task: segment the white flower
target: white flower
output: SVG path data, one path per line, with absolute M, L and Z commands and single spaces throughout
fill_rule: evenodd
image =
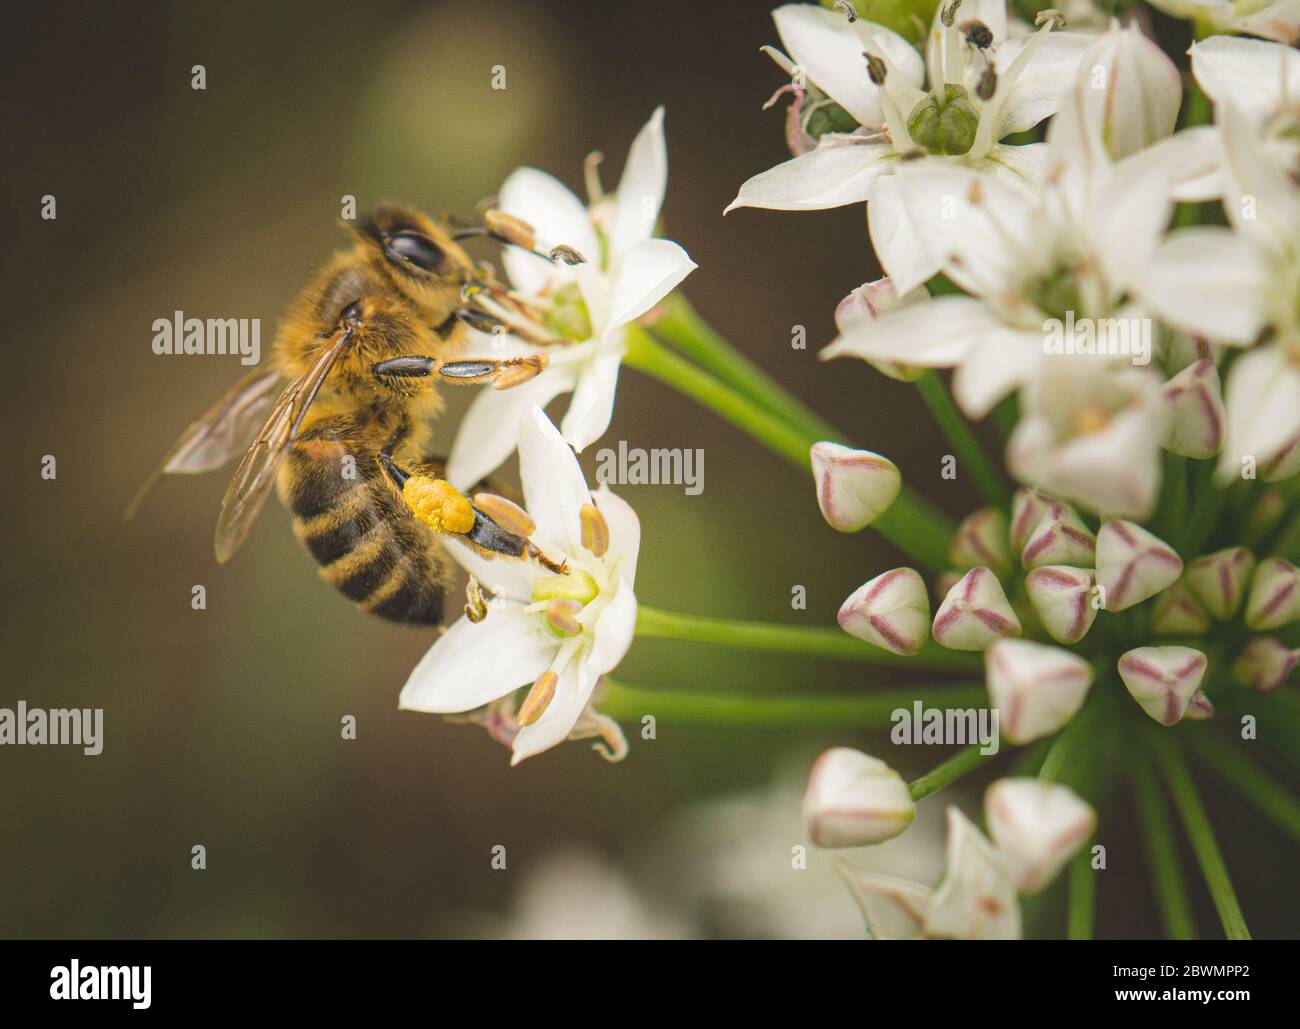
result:
M 586 261 L 575 266 L 546 260 L 519 247 L 506 247 L 502 256 L 514 290 L 561 323 L 562 335 L 578 334 L 577 342 L 523 349 L 548 355 L 548 367 L 527 383 L 504 390 L 484 390 L 474 401 L 460 425 L 448 464 L 448 478 L 458 489 L 470 488 L 501 464 L 515 450 L 515 425 L 533 404 L 543 407 L 560 393 L 573 392 L 562 426 L 564 436 L 579 452 L 600 437 L 609 425 L 624 346 L 624 327 L 649 311 L 696 267 L 679 244 L 653 236 L 666 188 L 667 159 L 663 128 L 663 108 L 657 109 L 632 143 L 617 191 L 611 196 L 595 195 L 589 208 L 554 177 L 532 168 L 520 168 L 506 180 L 499 197 L 499 210 L 531 225 L 544 252 L 558 245 L 575 249 Z M 479 356 L 502 357 L 501 350 Z
M 915 805 L 902 778 L 882 761 L 850 748 L 838 747 L 825 751 L 813 766 L 803 800 L 803 813 L 809 836 L 815 845 L 827 848 L 855 847 L 875 844 L 898 835 L 910 825 L 915 815 Z
M 1207 667 L 1207 655 L 1195 649 L 1179 646 L 1148 647 L 1134 648 L 1122 655 L 1118 663 L 1119 674 L 1129 692 L 1147 714 L 1157 722 L 1169 727 L 1181 720 L 1199 689 Z
M 1226 387 L 1227 431 L 1218 469 L 1222 478 L 1238 475 L 1248 459 L 1265 479 L 1286 478 L 1300 467 L 1300 307 L 1300 196 L 1288 170 L 1265 144 L 1249 118 L 1227 102 L 1217 110 L 1222 133 L 1224 210 L 1232 227 L 1200 226 L 1173 232 L 1150 260 L 1139 286 L 1144 302 L 1170 325 L 1221 343 L 1251 348 L 1231 367 Z
M 860 587 L 844 601 L 838 613 L 838 624 L 849 634 L 897 654 L 907 656 L 918 652 L 927 640 L 930 621 L 930 607 L 925 585 L 919 573 L 909 568 L 897 568 L 877 576 Z
M 936 642 L 947 648 L 957 650 L 983 650 L 1000 638 L 1021 635 L 1022 627 L 996 575 L 988 567 L 976 567 L 963 576 L 947 593 L 936 614 L 931 631 Z
M 967 416 L 982 419 L 1008 392 L 1032 382 L 1045 364 L 1066 361 L 1067 326 L 1094 325 L 1092 352 L 1081 359 L 1097 366 L 1139 359 L 1143 312 L 1129 301 L 1130 287 L 1159 243 L 1170 213 L 1169 190 L 1177 155 L 1144 151 L 1113 164 L 1106 155 L 1095 124 L 1084 110 L 1084 86 L 1068 95 L 1049 127 L 1043 190 L 1035 197 L 970 168 L 919 161 L 901 167 L 894 177 L 910 225 L 934 262 L 969 296 L 938 296 L 852 324 L 820 355 L 823 360 L 844 356 L 933 368 L 954 367 L 953 394 Z
M 572 450 L 537 406 L 532 407 L 519 422 L 520 469 L 526 505 L 536 527 L 530 539 L 551 562 L 564 562 L 568 571 L 559 576 L 533 560 L 486 559 L 454 539 L 446 543 L 454 558 L 490 592 L 487 618 L 477 623 L 461 617 L 426 653 L 402 690 L 399 703 L 403 709 L 441 713 L 466 712 L 488 705 L 532 682 L 534 687 L 515 715 L 519 729 L 513 740 L 513 764 L 555 745 L 575 731 L 589 735 L 589 703 L 600 677 L 616 667 L 632 643 L 638 607 L 633 589 L 640 538 L 639 521 L 629 505 L 604 488 L 591 495 Z M 603 524 L 603 532 L 592 532 L 592 524 Z
M 1020 640 L 1002 640 L 991 646 L 985 653 L 986 684 L 992 707 L 999 711 L 1001 730 L 1009 741 L 1020 745 L 1051 734 L 1069 722 L 1082 707 L 1093 682 L 1093 666 L 1076 654 L 1064 649 Z
M 919 240 L 899 201 L 898 184 L 891 175 L 903 155 L 923 154 L 917 165 L 963 164 L 995 175 L 1020 195 L 1040 178 L 1042 145 L 1010 146 L 1000 142 L 1004 137 L 1031 128 L 1054 112 L 1073 79 L 1074 69 L 1089 37 L 1064 32 L 1050 33 L 1052 20 L 1027 38 L 1007 39 L 1006 9 L 1001 0 L 966 0 L 944 25 L 946 2 L 937 9 L 927 43 L 925 66 L 905 40 L 882 26 L 807 4 L 782 5 L 773 16 L 790 57 L 773 50 L 770 55 L 792 76 L 800 71 L 860 124 L 856 132 L 824 134 L 813 149 L 748 180 L 727 210 L 745 206 L 782 210 L 811 210 L 867 201 L 870 236 L 877 255 L 901 294 L 932 277 L 939 265 Z M 967 42 L 959 26 L 974 19 L 991 31 L 993 46 L 981 52 Z
M 1032 778 L 1003 778 L 993 783 L 985 793 L 984 802 L 986 821 L 990 834 L 1006 861 L 1012 882 L 1024 894 L 1037 893 L 1052 881 L 1093 831 L 1096 823 L 1095 810 L 1065 786 Z
M 901 488 L 901 475 L 894 462 L 870 451 L 853 449 L 827 440 L 811 445 L 810 457 L 819 506 L 824 518 L 830 526 L 841 532 L 856 532 L 868 526 L 893 503 Z

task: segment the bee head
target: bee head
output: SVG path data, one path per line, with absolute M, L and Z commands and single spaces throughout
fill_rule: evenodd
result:
M 384 204 L 377 207 L 350 229 L 359 246 L 386 272 L 388 278 L 410 299 L 420 307 L 442 310 L 459 295 L 460 287 L 472 274 L 472 265 L 467 255 L 440 226 L 419 211 L 400 205 Z

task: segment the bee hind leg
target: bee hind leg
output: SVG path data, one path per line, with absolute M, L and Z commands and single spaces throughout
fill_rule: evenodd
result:
M 420 356 L 402 356 L 379 362 L 372 367 L 372 374 L 382 380 L 434 377 L 449 384 L 492 384 L 493 388 L 500 390 L 514 387 L 532 379 L 547 366 L 548 358 L 543 353 L 503 359 L 473 359 L 446 361 Z

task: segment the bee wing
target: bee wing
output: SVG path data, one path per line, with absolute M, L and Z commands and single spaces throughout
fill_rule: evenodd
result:
M 311 369 L 284 389 L 238 467 L 224 497 L 215 533 L 215 551 L 218 563 L 225 563 L 243 543 L 266 502 L 279 470 L 305 415 L 337 359 L 351 342 L 351 330 L 344 330 L 333 343 L 324 349 Z
M 260 367 L 243 377 L 207 411 L 185 429 L 135 496 L 124 513 L 124 519 L 130 520 L 151 488 L 163 474 L 196 474 L 218 469 L 247 447 L 249 438 L 264 418 L 273 401 L 274 389 L 281 377 L 280 371 Z

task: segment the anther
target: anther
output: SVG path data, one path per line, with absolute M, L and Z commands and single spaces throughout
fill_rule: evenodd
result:
M 951 27 L 954 23 L 956 14 L 961 5 L 962 0 L 951 0 L 943 8 L 941 12 L 941 23 L 946 27 Z
M 532 225 L 521 219 L 496 209 L 484 211 L 483 219 L 486 226 L 493 235 L 511 244 L 530 250 L 536 247 L 536 233 Z
M 982 101 L 987 101 L 991 99 L 997 90 L 997 75 L 991 61 L 983 71 L 976 85 L 976 96 Z
M 858 17 L 855 5 L 849 0 L 838 0 L 833 6 L 846 16 L 849 23 L 855 23 Z
M 554 631 L 564 636 L 571 636 L 576 635 L 582 631 L 582 627 L 576 616 L 582 609 L 583 605 L 576 600 L 568 599 L 555 599 L 548 603 L 546 609 L 547 622 Z
M 520 726 L 530 725 L 537 721 L 548 707 L 554 696 L 558 682 L 558 674 L 548 669 L 538 677 L 526 696 L 517 713 L 517 721 Z
M 502 390 L 512 388 L 530 380 L 546 368 L 550 358 L 543 354 L 511 359 L 502 363 L 493 382 L 493 389 Z
M 565 244 L 559 244 L 552 248 L 549 255 L 552 262 L 559 261 L 570 266 L 578 265 L 586 263 L 586 258 L 574 248 Z
M 1059 29 L 1066 27 L 1066 20 L 1059 10 L 1048 8 L 1037 12 L 1035 19 L 1035 26 L 1040 27 L 1049 21 L 1053 22 L 1053 27 Z
M 969 43 L 978 49 L 983 50 L 991 46 L 993 42 L 993 35 L 990 29 L 981 21 L 974 19 L 961 23 L 959 29 Z
M 467 602 L 464 608 L 464 613 L 470 622 L 477 624 L 483 621 L 488 616 L 488 610 L 479 581 L 471 574 L 466 585 L 466 594 Z
M 582 546 L 596 557 L 603 557 L 608 550 L 609 544 L 609 526 L 603 515 L 594 505 L 584 504 L 580 511 L 580 541 Z
M 863 56 L 867 59 L 867 69 L 870 80 L 874 85 L 881 86 L 885 82 L 887 71 L 887 67 L 882 59 L 878 56 L 864 50 Z
M 526 511 L 512 501 L 498 495 L 484 492 L 475 494 L 472 499 L 475 507 L 508 533 L 524 538 L 531 536 L 536 529 L 536 523 Z

